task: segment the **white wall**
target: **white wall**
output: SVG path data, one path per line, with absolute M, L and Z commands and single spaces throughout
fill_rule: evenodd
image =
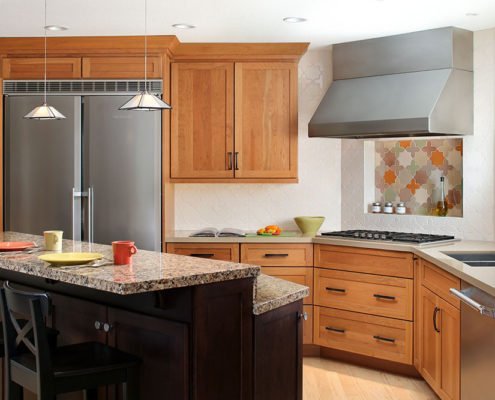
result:
M 342 141 L 342 229 L 358 228 L 454 234 L 460 238 L 482 240 L 494 240 L 495 213 L 494 192 L 495 185 L 494 162 L 494 151 L 495 77 L 495 29 L 474 32 L 474 135 L 464 139 L 464 218 L 446 218 L 419 216 L 396 216 L 368 214 L 364 212 L 365 196 L 364 190 L 369 179 L 374 179 L 374 174 L 368 170 L 364 161 L 365 143 L 361 141 Z M 364 175 L 370 175 L 365 182 Z
M 300 61 L 299 72 L 299 184 L 177 184 L 175 192 L 175 229 L 180 230 L 196 229 L 207 226 L 224 227 L 235 227 L 252 230 L 273 223 L 278 224 L 287 229 L 297 229 L 291 218 L 300 215 L 323 215 L 327 218 L 322 229 L 335 230 L 340 229 L 341 149 L 341 140 L 317 139 L 308 139 L 307 134 L 307 127 L 310 119 L 331 82 L 332 77 L 331 64 L 331 48 L 309 51 Z

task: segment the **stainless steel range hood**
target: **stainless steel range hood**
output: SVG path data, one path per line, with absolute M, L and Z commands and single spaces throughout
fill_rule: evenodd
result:
M 333 70 L 334 80 L 309 123 L 309 137 L 348 138 L 366 138 L 470 135 L 473 131 L 473 36 L 471 31 L 451 27 L 334 45 L 333 50 Z

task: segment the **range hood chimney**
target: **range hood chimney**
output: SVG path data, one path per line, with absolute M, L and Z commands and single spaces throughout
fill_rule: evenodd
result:
M 468 135 L 473 133 L 473 35 L 471 31 L 450 27 L 333 45 L 333 68 L 334 80 L 309 123 L 309 137 L 346 138 L 367 138 Z

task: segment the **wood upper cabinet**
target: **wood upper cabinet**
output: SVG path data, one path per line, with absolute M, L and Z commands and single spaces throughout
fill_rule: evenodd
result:
M 83 57 L 82 62 L 82 77 L 88 79 L 96 78 L 101 79 L 140 79 L 144 78 L 144 57 L 133 56 L 131 57 Z M 160 57 L 148 57 L 147 62 L 147 78 L 160 78 L 162 75 L 162 65 Z
M 171 101 L 173 105 L 171 116 L 172 131 L 171 140 L 171 178 L 234 178 L 233 159 L 233 105 L 234 95 L 233 91 L 234 63 L 182 62 L 172 64 L 172 94 Z
M 5 58 L 2 62 L 2 73 L 4 79 L 43 79 L 44 75 L 44 58 Z M 81 78 L 81 58 L 47 58 L 47 79 L 77 79 Z
M 297 88 L 298 82 L 296 62 L 175 62 L 172 66 L 171 163 L 171 180 L 177 182 L 297 182 Z
M 297 63 L 268 63 L 244 62 L 235 64 L 235 151 L 237 158 L 235 165 L 237 178 L 297 178 L 297 78 Z

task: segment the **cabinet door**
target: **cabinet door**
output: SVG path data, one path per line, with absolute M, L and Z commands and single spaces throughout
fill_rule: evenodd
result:
M 140 79 L 144 78 L 144 57 L 84 57 L 82 61 L 82 78 L 117 79 Z M 162 75 L 162 66 L 160 57 L 148 57 L 147 62 L 147 72 L 148 78 L 160 78 Z
M 3 60 L 3 79 L 43 79 L 44 73 L 44 64 L 45 60 L 42 58 L 7 58 Z M 46 60 L 47 64 L 47 79 L 62 79 L 81 78 L 81 58 L 49 58 Z
M 303 304 L 299 301 L 255 317 L 254 328 L 255 339 L 254 360 L 254 400 L 302 400 L 302 320 L 300 316 Z
M 438 305 L 438 297 L 425 287 L 421 287 L 421 300 L 420 321 L 421 325 L 420 332 L 422 345 L 421 348 L 421 372 L 426 381 L 431 385 L 434 390 L 438 390 L 440 382 L 441 372 L 441 311 Z
M 171 178 L 234 178 L 233 163 L 233 63 L 173 63 L 172 68 L 172 95 L 171 100 L 173 107 L 171 114 Z
M 460 310 L 453 306 L 443 299 L 438 298 L 438 303 L 441 310 L 441 372 L 440 389 L 439 394 L 442 399 L 457 400 L 460 398 Z
M 66 296 L 54 294 L 49 294 L 53 304 L 52 321 L 52 326 L 57 329 L 60 333 L 58 337 L 58 346 L 94 341 L 106 344 L 107 336 L 103 329 L 103 325 L 107 320 L 107 307 L 102 305 Z M 60 400 L 83 400 L 83 392 L 73 392 L 56 396 Z M 106 387 L 99 387 L 98 399 L 106 399 Z M 96 322 L 100 323 L 100 329 L 97 328 Z M 31 399 L 27 396 L 26 399 Z
M 297 178 L 297 64 L 293 63 L 252 63 L 236 63 L 235 70 L 235 149 L 237 161 L 235 165 L 235 178 L 274 178 Z
M 188 328 L 186 324 L 150 317 L 113 308 L 109 308 L 108 315 L 108 320 L 112 327 L 109 336 L 109 345 L 142 358 L 143 362 L 140 367 L 140 399 L 189 399 L 189 343 Z M 109 399 L 121 399 L 121 394 L 115 392 L 122 388 L 118 387 L 109 389 Z

